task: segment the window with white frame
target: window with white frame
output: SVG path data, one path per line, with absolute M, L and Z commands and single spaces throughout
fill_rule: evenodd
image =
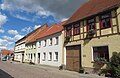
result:
M 27 51 L 28 49 L 27 45 L 26 47 L 25 47 Z
M 49 45 L 52 45 L 52 38 L 50 38 Z
M 31 55 L 31 61 L 32 59 L 32 53 Z
M 54 55 L 54 61 L 58 61 L 58 52 L 55 52 Z
M 29 55 L 29 60 L 30 58 L 30 53 Z
M 16 59 L 18 59 L 18 55 L 16 55 Z
M 33 46 L 34 50 L 36 47 L 35 43 Z
M 39 47 L 41 47 L 41 41 L 39 41 Z
M 33 44 L 30 45 L 32 50 L 33 47 Z
M 43 56 L 43 61 L 45 61 L 46 57 L 46 53 L 44 51 Z
M 30 50 L 30 46 L 28 46 L 29 51 Z
M 67 26 L 66 29 L 66 36 L 71 36 L 72 34 L 72 26 Z
M 44 48 L 46 45 L 46 40 L 44 40 Z
M 90 18 L 92 19 L 88 19 L 87 22 L 87 31 L 94 29 L 95 31 L 96 27 L 95 22 L 95 18 Z
M 93 47 L 93 58 L 94 62 L 95 60 L 103 58 L 107 60 L 105 61 L 109 61 L 109 55 L 108 46 L 100 46 L 98 47 Z
M 79 35 L 80 33 L 80 26 L 79 22 L 73 25 L 73 35 Z
M 100 17 L 100 27 L 101 29 L 110 28 L 111 26 L 111 13 L 104 13 L 106 14 L 102 14 Z
M 52 52 L 49 52 L 49 56 L 48 60 L 51 61 L 52 61 Z
M 56 41 L 55 44 L 58 45 L 59 37 L 56 37 Z

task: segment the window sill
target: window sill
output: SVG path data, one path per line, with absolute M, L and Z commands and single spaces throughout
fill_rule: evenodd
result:
M 58 60 L 54 60 L 54 62 L 58 62 Z
M 101 29 L 101 30 L 109 28 L 112 28 L 110 27 L 104 27 L 99 29 Z
M 57 45 L 59 44 L 54 44 Z
M 103 62 L 104 64 L 108 64 L 110 62 L 108 62 L 98 61 L 102 63 Z M 90 63 L 99 63 L 97 61 L 93 61 Z
M 53 60 L 49 60 L 47 61 L 51 61 Z
M 45 61 L 45 59 L 41 60 L 44 61 Z
M 81 35 L 79 34 L 81 33 L 77 34 L 73 34 L 73 36 Z

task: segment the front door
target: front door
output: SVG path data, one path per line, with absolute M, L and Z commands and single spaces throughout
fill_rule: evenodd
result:
M 38 65 L 40 62 L 40 53 L 38 53 Z
M 79 70 L 81 66 L 81 46 L 79 45 L 75 46 L 70 46 L 66 47 L 66 69 L 74 71 L 79 71 Z
M 24 54 L 22 54 L 22 64 L 24 60 Z
M 35 64 L 36 57 L 34 52 L 34 62 Z

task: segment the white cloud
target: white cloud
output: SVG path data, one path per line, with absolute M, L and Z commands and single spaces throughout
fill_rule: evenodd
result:
M 13 37 L 14 38 L 7 36 L 2 36 L 3 39 L 0 39 L 0 49 L 9 49 L 14 50 L 15 43 L 14 42 L 22 38 L 23 36 L 18 34 Z
M 7 36 L 2 36 L 2 38 L 4 38 L 6 40 L 13 40 L 15 39 Z
M 10 45 L 14 44 L 14 42 L 8 42 L 9 46 Z
M 1 29 L 0 28 L 0 33 L 4 33 L 5 31 Z
M 26 27 L 21 30 L 21 31 L 29 33 L 33 30 L 32 27 Z
M 5 46 L 0 46 L 0 49 L 7 49 L 7 47 Z
M 17 35 L 18 34 L 17 30 L 8 30 L 8 33 L 13 35 Z
M 68 18 L 64 18 L 60 20 L 62 21 L 60 22 L 66 21 L 64 20 L 68 20 Z
M 12 15 L 15 17 L 22 20 L 29 21 L 33 21 L 27 18 L 28 17 L 21 16 L 17 14 L 18 15 Z
M 52 15 L 56 18 L 60 19 L 64 18 L 68 18 L 74 13 L 77 8 L 79 8 L 80 5 L 89 0 L 50 0 L 52 1 L 46 0 L 28 0 L 30 1 L 24 0 L 9 0 L 11 1 L 7 0 L 3 0 L 3 4 L 2 2 L 1 7 L 3 10 L 8 10 L 12 11 L 16 10 L 19 11 L 23 11 L 32 13 L 36 13 L 36 14 L 41 16 L 43 15 L 47 16 Z
M 7 40 L 0 39 L 0 45 L 2 45 L 8 42 Z
M 35 24 L 34 29 L 36 29 L 42 25 L 36 25 Z
M 25 36 L 19 35 L 15 35 L 14 39 L 17 40 L 21 39 L 21 38 Z
M 47 11 L 42 7 L 38 4 L 36 4 L 36 1 L 38 0 L 32 1 L 34 0 L 25 1 L 27 0 L 14 0 L 8 1 L 10 0 L 4 0 L 4 1 L 1 5 L 1 9 L 4 10 L 9 10 L 13 11 L 16 10 L 25 11 L 38 14 L 42 15 L 46 15 L 46 16 L 50 15 L 48 11 Z M 14 4 L 14 8 L 13 6 Z M 32 5 L 32 6 L 31 7 L 31 5 Z
M 8 44 L 7 45 L 8 41 L 6 40 L 0 39 L 0 49 L 6 49 Z
M 7 16 L 6 15 L 2 15 L 0 12 L 0 27 L 1 29 L 2 25 L 6 23 L 7 21 Z

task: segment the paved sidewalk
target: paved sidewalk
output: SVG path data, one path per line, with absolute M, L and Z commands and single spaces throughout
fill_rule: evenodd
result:
M 77 72 L 65 70 L 59 70 L 59 68 L 57 67 L 50 66 L 37 64 L 35 65 L 31 65 L 26 63 L 22 63 L 16 62 L 18 64 L 23 64 L 28 65 L 34 67 L 36 67 L 42 69 L 46 71 L 50 71 L 55 73 L 59 73 L 63 74 L 70 75 L 74 77 L 75 76 L 79 76 L 81 78 L 104 78 L 106 77 L 99 76 L 95 74 L 81 74 Z
M 15 62 L 11 63 L 7 62 L 0 62 L 0 69 L 5 72 L 7 73 L 7 75 L 11 76 L 9 77 L 2 77 L 5 78 L 104 78 L 106 77 L 101 77 L 97 75 L 93 74 L 81 74 L 76 72 L 64 70 L 60 70 L 57 68 L 48 66 L 38 65 L 31 65 L 24 63 L 19 63 Z M 1 76 L 0 78 L 2 78 Z

